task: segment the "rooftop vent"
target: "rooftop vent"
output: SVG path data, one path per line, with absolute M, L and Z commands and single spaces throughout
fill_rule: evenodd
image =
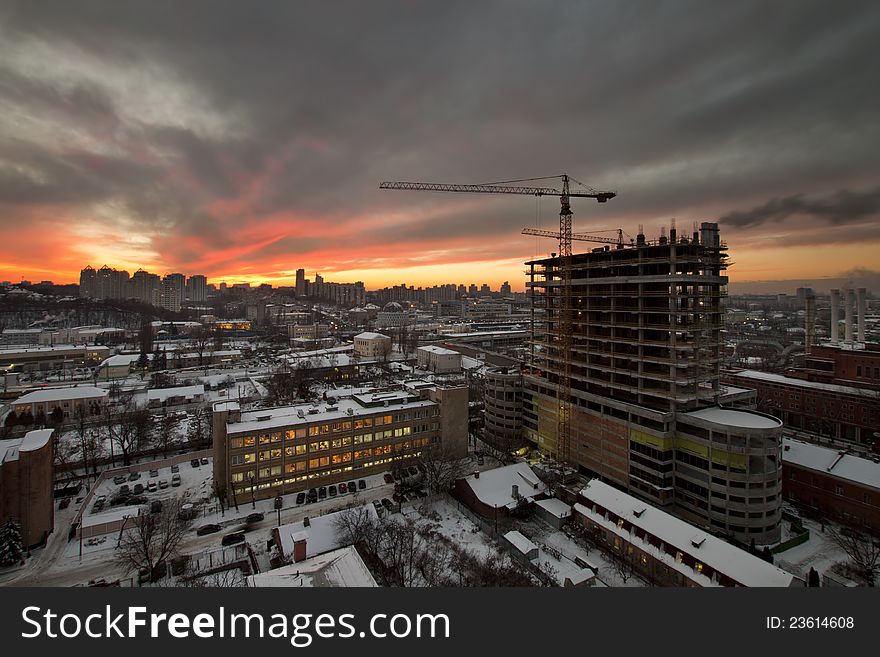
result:
M 259 416 L 256 418 L 258 422 L 259 421 L 267 421 L 271 419 L 271 415 L 262 415 L 264 416 Z
M 303 418 L 305 415 L 304 411 L 301 409 L 300 408 L 297 412 L 297 416 L 301 418 Z
M 640 506 L 633 509 L 633 515 L 638 518 L 639 517 L 643 514 L 646 509 L 646 507 L 644 506 Z
M 354 409 L 349 407 L 346 411 L 346 413 L 350 416 L 354 414 Z
M 307 413 L 311 415 L 317 414 L 319 411 L 319 409 L 315 407 L 312 407 L 308 409 Z
M 693 547 L 698 548 L 705 542 L 707 536 L 698 534 L 691 537 L 690 541 Z

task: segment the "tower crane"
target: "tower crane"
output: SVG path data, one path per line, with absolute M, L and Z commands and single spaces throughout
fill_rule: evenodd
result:
M 572 304 L 571 275 L 572 239 L 623 244 L 623 231 L 618 231 L 618 239 L 588 236 L 581 234 L 572 235 L 572 213 L 570 203 L 571 197 L 593 198 L 601 204 L 616 196 L 616 192 L 595 190 L 565 174 L 555 176 L 503 181 L 483 184 L 459 184 L 412 182 L 381 182 L 379 189 L 472 193 L 493 193 L 541 196 L 559 196 L 561 205 L 559 233 L 526 229 L 523 234 L 558 238 L 559 244 L 560 267 L 559 272 L 561 285 L 557 320 L 559 340 L 558 355 L 561 367 L 558 377 L 557 390 L 557 424 L 556 457 L 562 464 L 564 474 L 570 458 Z M 552 179 L 561 179 L 561 188 L 524 186 L 519 184 Z M 571 181 L 581 186 L 586 191 L 571 191 Z

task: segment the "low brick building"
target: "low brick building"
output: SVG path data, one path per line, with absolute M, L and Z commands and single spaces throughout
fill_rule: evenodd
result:
M 790 502 L 812 509 L 822 515 L 834 518 L 844 523 L 880 534 L 880 458 L 868 459 L 841 451 L 785 438 L 783 449 L 783 495 Z
M 28 548 L 43 544 L 54 526 L 54 501 L 53 497 L 54 459 L 52 429 L 41 429 L 28 432 L 23 437 L 0 441 L 0 526 L 11 518 L 20 525 L 23 544 Z

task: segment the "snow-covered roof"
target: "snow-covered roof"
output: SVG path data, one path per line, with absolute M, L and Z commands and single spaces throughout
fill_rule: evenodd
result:
M 766 382 L 811 389 L 859 396 L 867 398 L 880 398 L 880 391 L 841 385 L 810 381 L 767 372 L 751 370 L 744 370 L 739 372 L 732 373 L 731 376 L 743 379 L 761 380 Z
M 300 521 L 283 525 L 277 528 L 282 554 L 286 557 L 291 557 L 293 554 L 294 540 L 306 539 L 306 557 L 310 558 L 345 546 L 345 542 L 341 538 L 337 528 L 337 520 L 344 511 L 340 511 L 309 519 L 309 526 L 304 525 L 304 521 Z M 367 503 L 364 507 L 372 520 L 377 521 L 378 516 L 373 505 Z
M 15 400 L 14 404 L 25 404 L 71 400 L 97 398 L 103 398 L 109 395 L 109 391 L 92 386 L 77 386 L 75 387 L 53 388 L 42 389 L 30 392 Z
M 530 500 L 547 490 L 545 484 L 536 476 L 527 463 L 515 463 L 510 465 L 480 472 L 478 476 L 472 475 L 464 479 L 481 503 L 491 507 L 501 507 L 514 508 L 519 501 L 513 497 L 513 486 L 517 485 L 520 497 Z
M 116 367 L 129 366 L 140 358 L 140 354 L 118 354 L 109 357 L 102 362 L 99 367 Z M 154 354 L 150 353 L 146 355 L 148 360 L 152 360 Z
M 666 545 L 684 553 L 693 555 L 695 559 L 716 571 L 725 574 L 743 586 L 759 587 L 786 586 L 792 585 L 793 575 L 690 524 L 594 478 L 581 491 L 580 495 L 655 537 Z M 629 542 L 638 540 L 634 533 L 599 515 L 590 508 L 578 503 L 574 509 L 618 533 Z M 712 586 L 712 580 L 666 554 L 655 549 L 655 556 L 667 555 L 670 567 L 683 567 L 688 577 Z
M 353 546 L 347 546 L 295 563 L 247 577 L 248 585 L 254 587 L 374 587 L 378 586 L 374 578 Z
M 782 426 L 782 420 L 759 413 L 746 410 L 711 407 L 685 413 L 686 416 L 722 425 L 740 428 L 763 429 L 772 429 Z
M 441 355 L 451 355 L 460 356 L 459 352 L 449 349 L 435 345 L 428 345 L 417 348 L 420 351 L 427 352 L 436 354 Z
M 535 504 L 554 516 L 561 519 L 570 517 L 572 513 L 572 506 L 555 497 L 552 498 L 537 500 Z
M 18 460 L 20 453 L 25 453 L 37 450 L 45 446 L 51 437 L 54 429 L 40 429 L 27 432 L 24 436 L 17 438 L 4 440 L 0 440 L 0 463 L 4 463 Z
M 538 550 L 538 546 L 531 541 L 517 530 L 513 530 L 504 534 L 504 538 L 520 552 L 525 555 L 534 550 Z
M 372 332 L 363 332 L 353 337 L 356 339 L 367 340 L 386 339 L 390 339 L 390 337 L 380 333 Z
M 841 454 L 840 451 L 796 440 L 785 438 L 783 442 L 783 462 L 813 470 L 862 485 L 880 489 L 880 463 L 851 454 Z
M 183 397 L 188 399 L 200 395 L 204 395 L 204 385 L 200 384 L 198 385 L 174 387 L 173 388 L 151 389 L 147 391 L 147 397 L 148 401 L 158 401 L 163 402 L 170 398 Z

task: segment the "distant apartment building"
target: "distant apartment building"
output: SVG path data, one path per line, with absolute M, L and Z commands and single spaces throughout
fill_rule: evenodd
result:
M 161 279 L 157 274 L 153 274 L 139 268 L 132 276 L 128 284 L 128 298 L 134 299 L 144 303 L 153 304 L 155 301 L 156 295 L 161 285 Z
M 437 373 L 447 373 L 460 372 L 462 360 L 459 352 L 446 348 L 435 345 L 430 345 L 417 348 L 417 362 L 419 367 Z
M 196 274 L 189 277 L 186 282 L 186 297 L 191 304 L 199 304 L 207 302 L 207 280 L 205 276 Z
M 243 412 L 236 402 L 215 403 L 213 416 L 214 486 L 222 498 L 241 503 L 255 497 L 264 498 L 360 477 L 390 469 L 394 460 L 414 458 L 433 445 L 443 445 L 453 454 L 464 455 L 467 451 L 467 418 L 468 392 L 466 387 L 410 387 L 403 390 L 364 392 L 329 403 L 307 404 Z
M 180 282 L 177 276 L 183 275 L 169 275 L 163 278 L 160 286 L 155 294 L 155 300 L 153 304 L 166 310 L 174 312 L 179 312 L 182 304 L 182 295 Z
M 54 526 L 54 450 L 52 438 L 53 429 L 40 429 L 27 432 L 23 437 L 0 441 L 0 527 L 10 518 L 20 525 L 23 545 L 29 548 L 44 544 Z
M 85 418 L 101 414 L 109 394 L 109 390 L 88 386 L 75 386 L 71 387 L 38 389 L 27 393 L 12 402 L 13 410 L 19 415 L 28 413 L 35 417 L 49 418 L 57 409 L 61 411 L 65 420 L 74 418 L 81 413 Z
M 749 409 L 755 393 L 721 386 L 720 367 L 726 284 L 726 245 L 721 242 L 717 224 L 706 222 L 690 236 L 678 236 L 674 228 L 653 242 L 640 233 L 632 244 L 602 247 L 571 256 L 569 270 L 562 271 L 563 261 L 557 256 L 526 263 L 534 319 L 528 366 L 523 373 L 523 434 L 536 448 L 570 464 L 583 474 L 607 480 L 713 532 L 763 544 L 777 542 L 781 534 L 781 420 Z M 565 274 L 570 276 L 570 339 L 562 335 Z M 559 445 L 560 411 L 568 413 L 566 442 Z M 569 403 L 563 409 L 561 383 L 567 374 Z

